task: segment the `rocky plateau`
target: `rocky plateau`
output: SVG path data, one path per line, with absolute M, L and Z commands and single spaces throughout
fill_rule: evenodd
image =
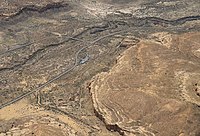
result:
M 200 4 L 198 0 L 87 0 L 0 0 L 0 136 L 121 136 L 200 136 Z

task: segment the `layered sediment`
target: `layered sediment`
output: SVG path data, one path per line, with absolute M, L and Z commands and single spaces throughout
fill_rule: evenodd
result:
M 200 106 L 200 95 L 199 97 L 200 89 L 199 87 L 200 83 L 200 52 L 199 50 L 200 46 L 199 42 L 200 33 L 189 33 L 178 35 L 174 35 L 166 33 L 157 33 L 151 35 L 149 40 L 142 40 L 136 45 L 131 47 L 127 50 L 118 58 L 117 63 L 109 72 L 104 72 L 97 75 L 93 80 L 90 87 L 95 110 L 102 119 L 107 125 L 118 126 L 113 128 L 114 131 L 118 131 L 126 135 L 157 135 L 161 136 L 166 135 L 199 135 L 200 112 L 197 107 Z

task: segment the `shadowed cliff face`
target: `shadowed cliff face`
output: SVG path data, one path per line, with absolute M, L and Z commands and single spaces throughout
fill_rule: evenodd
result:
M 199 68 L 199 37 L 200 25 L 199 0 L 172 1 L 164 0 L 111 0 L 107 1 L 103 0 L 22 0 L 15 1 L 10 0 L 0 0 L 0 135 L 20 135 L 55 136 L 70 135 L 84 136 L 91 135 L 96 136 L 139 135 L 198 135 L 199 113 Z

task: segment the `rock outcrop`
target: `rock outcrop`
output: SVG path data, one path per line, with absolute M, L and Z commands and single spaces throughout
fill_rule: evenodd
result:
M 145 135 L 168 136 L 176 135 L 179 136 L 192 136 L 199 135 L 200 129 L 200 111 L 198 107 L 200 106 L 200 51 L 200 33 L 187 33 L 179 35 L 173 35 L 166 33 L 157 33 L 150 36 L 148 40 L 141 40 L 136 46 L 132 46 L 119 57 L 117 64 L 108 72 L 104 72 L 97 75 L 92 81 L 90 88 L 95 109 L 96 115 L 103 120 L 108 127 L 114 131 L 118 131 L 121 135 Z
M 199 44 L 200 30 L 200 7 L 199 0 L 184 0 L 180 1 L 158 0 L 0 0 L 0 136 L 14 135 L 62 136 L 91 136 L 148 135 L 165 136 L 184 135 L 188 136 L 199 135 L 199 121 L 200 71 L 200 48 Z

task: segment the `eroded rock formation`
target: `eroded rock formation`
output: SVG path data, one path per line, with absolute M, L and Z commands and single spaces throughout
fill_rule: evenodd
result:
M 199 111 L 199 55 L 200 7 L 199 0 L 184 0 L 180 1 L 158 0 L 0 0 L 0 136 L 13 135 L 64 136 L 86 136 L 151 135 L 171 136 L 176 135 L 198 135 Z
M 198 135 L 200 131 L 200 112 L 197 106 L 200 106 L 200 50 L 200 33 L 188 33 L 180 35 L 172 35 L 165 33 L 157 33 L 150 36 L 150 40 L 141 40 L 136 46 L 132 46 L 119 57 L 117 64 L 108 72 L 104 72 L 97 75 L 93 80 L 90 87 L 96 113 L 108 126 L 112 126 L 114 130 L 126 135 L 150 135 L 169 136 L 167 135 L 193 136 Z

